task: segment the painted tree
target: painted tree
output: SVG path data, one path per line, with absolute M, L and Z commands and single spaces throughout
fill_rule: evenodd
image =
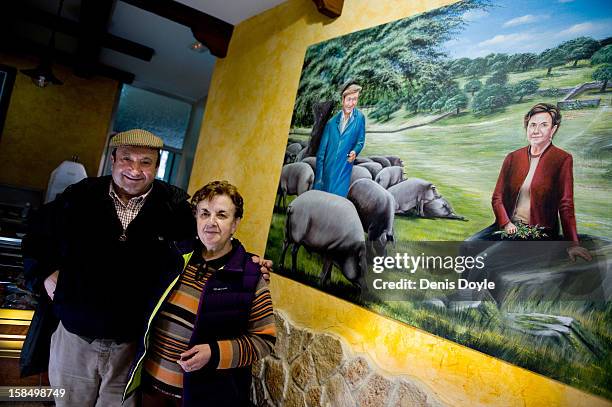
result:
M 415 114 L 418 112 L 418 108 L 419 94 L 415 92 L 410 92 L 402 98 L 402 103 L 407 111 L 412 113 Z
M 411 51 L 403 47 L 401 47 L 396 50 L 396 56 L 390 51 L 384 55 L 394 62 L 394 66 L 398 68 L 401 73 L 408 81 L 408 85 L 411 87 L 415 87 L 414 81 L 418 79 L 417 75 L 420 71 L 420 61 Z
M 474 80 L 468 81 L 464 86 L 464 90 L 467 92 L 471 93 L 472 96 L 474 96 L 475 92 L 479 91 L 482 87 L 482 83 L 478 80 Z
M 501 109 L 511 103 L 512 99 L 512 93 L 510 89 L 504 85 L 494 84 L 495 85 L 486 86 L 475 95 L 472 104 L 472 109 L 475 114 L 481 116 L 493 113 Z
M 468 101 L 467 97 L 464 93 L 460 93 L 449 99 L 448 99 L 444 105 L 444 109 L 447 110 L 455 110 L 457 115 L 458 113 L 459 115 L 460 109 L 467 107 Z
M 612 44 L 605 46 L 597 51 L 591 58 L 591 63 L 592 65 L 596 65 L 604 63 L 612 63 Z
M 508 76 L 506 72 L 504 71 L 496 71 L 487 79 L 485 85 L 490 85 L 495 84 L 504 85 L 506 84 L 508 80 Z
M 490 71 L 495 72 L 509 72 L 509 66 L 507 62 L 508 61 L 500 61 L 498 62 L 494 62 L 490 67 Z
M 515 96 L 519 96 L 518 102 L 520 103 L 525 95 L 526 96 L 536 93 L 539 87 L 539 82 L 534 79 L 528 79 L 519 82 L 512 87 L 512 90 Z
M 425 111 L 439 110 L 442 109 L 447 100 L 462 92 L 461 91 L 456 81 L 452 80 L 443 70 L 433 69 L 430 73 L 426 80 L 421 83 L 420 94 L 418 98 L 418 110 Z
M 496 53 L 494 54 L 490 54 L 487 58 L 489 64 L 489 68 L 494 71 L 495 70 L 500 70 L 498 69 L 494 69 L 494 66 L 506 65 L 509 59 L 509 55 L 502 53 Z
M 471 63 L 470 59 L 465 57 L 453 61 L 450 67 L 449 72 L 451 75 L 456 77 L 466 75 L 466 72 L 469 67 Z
M 380 122 L 386 122 L 390 120 L 392 114 L 398 110 L 401 106 L 399 102 L 389 100 L 381 103 L 377 104 L 375 109 L 370 113 L 369 117 Z
M 579 37 L 572 40 L 567 41 L 562 44 L 558 47 L 562 49 L 567 53 L 568 62 L 573 60 L 574 62 L 572 66 L 576 67 L 579 60 L 583 59 L 587 59 L 591 57 L 601 46 L 599 42 L 589 37 Z
M 547 49 L 540 54 L 539 59 L 538 65 L 544 68 L 547 68 L 547 76 L 551 75 L 552 68 L 563 65 L 567 62 L 568 58 L 567 52 L 563 49 L 559 47 Z
M 592 74 L 592 78 L 597 81 L 602 81 L 602 86 L 599 92 L 605 92 L 608 81 L 612 79 L 612 64 L 603 64 L 597 68 Z
M 349 71 L 349 78 L 355 78 L 363 88 L 360 98 L 361 105 L 375 105 L 380 101 L 399 98 L 402 91 L 403 83 L 403 79 L 400 73 L 392 67 L 389 60 L 383 59 L 379 59 L 368 64 L 357 65 Z
M 471 61 L 471 65 L 467 68 L 466 73 L 467 76 L 474 78 L 481 76 L 487 73 L 487 61 L 483 58 L 477 58 Z
M 437 112 L 441 112 L 444 108 L 447 101 L 443 99 L 438 99 L 433 103 L 431 107 L 432 109 L 433 110 Z
M 350 79 L 358 82 L 364 87 L 358 103 L 376 106 L 381 105 L 380 111 L 399 105 L 385 102 L 393 99 L 412 109 L 431 108 L 430 96 L 446 96 L 445 89 L 453 78 L 449 73 L 447 56 L 441 45 L 454 37 L 466 24 L 463 18 L 466 11 L 488 7 L 488 0 L 465 0 L 422 14 L 366 29 L 311 46 L 306 53 L 292 120 L 294 126 L 312 126 L 312 106 L 324 100 L 334 100 L 339 108 L 340 97 L 337 90 Z M 433 81 L 438 87 L 429 86 Z
M 441 96 L 436 87 L 433 87 L 423 93 L 419 99 L 418 104 L 418 110 L 423 111 L 431 111 L 433 105 L 436 101 L 440 99 Z
M 523 72 L 527 71 L 531 69 L 536 65 L 537 61 L 537 55 L 530 53 L 521 53 L 512 55 L 508 58 L 507 65 L 507 71 L 512 72 Z

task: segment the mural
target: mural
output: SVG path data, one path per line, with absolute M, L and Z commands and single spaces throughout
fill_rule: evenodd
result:
M 612 76 L 612 11 L 605 1 L 580 1 L 469 0 L 310 46 L 306 52 L 265 256 L 276 261 L 278 272 L 397 320 L 595 394 L 612 400 L 612 315 L 611 299 L 612 219 L 609 208 L 612 173 L 612 92 L 607 86 Z

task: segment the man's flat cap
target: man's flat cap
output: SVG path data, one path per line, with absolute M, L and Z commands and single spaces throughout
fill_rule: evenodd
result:
M 351 84 L 344 89 L 342 93 L 342 97 L 344 97 L 347 95 L 360 92 L 362 89 L 362 87 L 356 84 Z
M 159 149 L 163 148 L 163 140 L 159 137 L 148 131 L 140 129 L 134 129 L 122 132 L 121 132 L 112 137 L 110 143 L 110 147 L 129 146 L 149 147 L 150 148 Z

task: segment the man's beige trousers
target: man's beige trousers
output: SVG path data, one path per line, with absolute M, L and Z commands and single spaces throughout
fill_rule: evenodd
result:
M 56 399 L 56 407 L 107 407 L 122 406 L 121 401 L 130 367 L 135 357 L 136 351 L 136 342 L 130 342 L 118 344 L 111 340 L 94 340 L 90 343 L 86 340 L 66 330 L 60 322 L 51 339 L 49 367 L 49 378 L 51 386 L 66 389 L 65 397 Z M 128 407 L 134 407 L 136 404 L 134 395 L 122 405 Z

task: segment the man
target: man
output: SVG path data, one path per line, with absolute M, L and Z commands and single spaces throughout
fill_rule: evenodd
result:
M 86 179 L 69 187 L 51 203 L 45 206 L 32 222 L 31 229 L 23 243 L 27 274 L 32 288 L 41 291 L 43 285 L 52 302 L 53 310 L 60 321 L 51 338 L 49 365 L 49 384 L 66 389 L 66 396 L 56 399 L 57 406 L 119 406 L 137 347 L 136 340 L 144 330 L 144 317 L 150 310 L 152 299 L 160 296 L 160 282 L 169 274 L 183 268 L 196 234 L 194 218 L 185 191 L 155 179 L 163 141 L 146 130 L 130 130 L 114 136 L 110 144 L 112 148 L 112 176 Z M 125 405 L 135 405 L 133 397 L 125 401 Z
M 362 87 L 354 83 L 350 82 L 341 89 L 342 109 L 326 124 L 317 154 L 314 189 L 325 191 L 346 197 L 349 189 L 353 162 L 365 145 L 365 117 L 356 107 Z

